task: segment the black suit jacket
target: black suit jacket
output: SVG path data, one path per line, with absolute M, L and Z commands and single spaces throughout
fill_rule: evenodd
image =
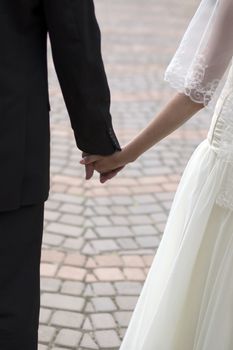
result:
M 101 40 L 99 28 L 96 20 L 93 0 L 0 0 L 0 7 L 0 168 L 0 211 L 16 209 L 21 205 L 35 203 L 48 198 L 50 177 L 49 171 L 50 163 L 50 131 L 49 116 L 50 106 L 48 92 L 47 63 L 47 38 L 49 33 L 54 64 L 68 112 L 77 147 L 84 152 L 106 155 L 121 149 L 113 129 L 110 111 L 110 94 L 102 59 L 101 54 Z

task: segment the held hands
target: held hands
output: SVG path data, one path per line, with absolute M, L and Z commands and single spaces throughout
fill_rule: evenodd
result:
M 90 179 L 92 177 L 95 170 L 100 173 L 100 182 L 103 183 L 117 175 L 117 173 L 123 169 L 128 162 L 124 159 L 123 154 L 124 156 L 123 150 L 121 151 L 117 151 L 113 153 L 114 154 L 108 156 L 96 155 L 91 155 L 84 152 L 82 154 L 83 158 L 79 163 L 85 165 L 86 171 L 86 180 Z

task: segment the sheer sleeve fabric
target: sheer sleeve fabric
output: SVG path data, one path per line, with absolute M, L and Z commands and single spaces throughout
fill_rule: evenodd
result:
M 229 70 L 232 63 L 233 49 L 233 0 L 202 0 L 185 33 L 176 52 L 166 70 L 164 78 L 173 87 L 180 92 L 189 96 L 194 101 L 202 104 L 209 109 L 214 109 L 219 96 L 226 82 Z

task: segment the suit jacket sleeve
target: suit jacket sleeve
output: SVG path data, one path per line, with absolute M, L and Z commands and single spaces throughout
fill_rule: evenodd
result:
M 53 59 L 56 71 L 70 119 L 77 147 L 86 153 L 107 155 L 121 149 L 112 125 L 112 120 L 110 112 L 110 93 L 101 54 L 101 35 L 95 14 L 95 10 L 93 0 L 43 0 L 43 3 L 47 26 L 51 44 Z

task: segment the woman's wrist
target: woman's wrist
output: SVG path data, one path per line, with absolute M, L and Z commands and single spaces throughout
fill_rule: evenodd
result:
M 122 147 L 122 151 L 119 154 L 119 155 L 121 162 L 125 164 L 130 163 L 136 161 L 139 156 L 136 151 L 134 147 L 131 147 L 131 143 L 130 143 Z

